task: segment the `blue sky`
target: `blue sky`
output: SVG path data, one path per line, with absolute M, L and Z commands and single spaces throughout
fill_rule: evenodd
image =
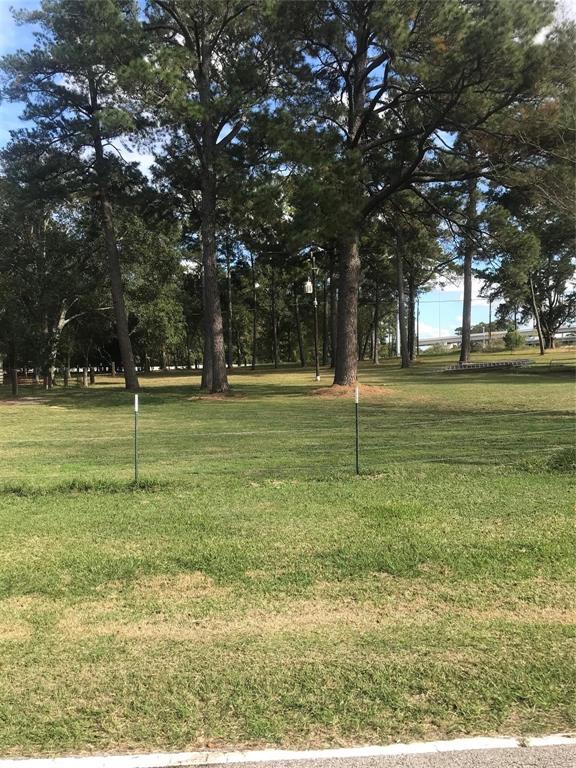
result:
M 420 338 L 443 336 L 452 333 L 456 327 L 461 325 L 461 310 L 462 288 L 461 284 L 446 286 L 445 290 L 434 290 L 422 297 L 420 307 Z M 39 0 L 0 0 L 0 55 L 12 52 L 20 48 L 28 48 L 33 42 L 32 31 L 29 26 L 17 26 L 14 21 L 10 9 L 12 5 L 18 8 L 35 9 L 39 4 Z M 6 143 L 9 138 L 9 131 L 17 128 L 23 124 L 18 118 L 21 111 L 21 105 L 2 102 L 0 106 L 0 147 Z M 472 323 L 488 321 L 488 303 L 477 295 L 481 282 L 474 280 Z M 576 15 L 576 3 L 571 0 L 563 0 L 561 16 L 572 18 Z M 134 159 L 139 159 L 138 153 L 134 153 Z M 150 158 L 142 158 L 146 164 Z

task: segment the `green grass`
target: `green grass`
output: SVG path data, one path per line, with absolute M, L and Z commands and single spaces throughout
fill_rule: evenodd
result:
M 362 477 L 354 477 L 354 407 L 352 399 L 318 397 L 310 372 L 291 369 L 234 373 L 234 398 L 198 398 L 198 377 L 183 374 L 145 378 L 140 417 L 140 485 L 133 486 L 131 397 L 104 376 L 93 389 L 45 392 L 23 389 L 22 404 L 13 404 L 5 390 L 0 414 L 0 755 L 16 755 L 269 744 L 290 746 L 377 742 L 482 733 L 532 733 L 573 729 L 575 673 L 573 463 L 574 351 L 559 351 L 552 358 L 565 366 L 538 365 L 523 372 L 489 371 L 453 375 L 436 371 L 451 358 L 431 357 L 404 373 L 391 362 L 361 368 L 360 381 L 387 390 L 361 400 Z

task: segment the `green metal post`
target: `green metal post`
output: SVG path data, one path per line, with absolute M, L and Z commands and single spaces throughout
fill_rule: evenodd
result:
M 134 480 L 135 484 L 138 484 L 139 475 L 138 460 L 138 423 L 139 401 L 139 397 L 137 393 L 134 396 Z
M 356 475 L 360 475 L 360 451 L 359 408 L 359 388 L 356 384 L 355 393 L 355 416 L 356 436 L 355 444 L 356 464 Z

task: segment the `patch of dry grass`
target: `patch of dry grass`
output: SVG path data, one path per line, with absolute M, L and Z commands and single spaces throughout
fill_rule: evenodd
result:
M 131 582 L 112 581 L 98 586 L 98 599 L 77 600 L 63 609 L 58 600 L 40 595 L 13 597 L 0 601 L 0 635 L 4 640 L 23 641 L 29 639 L 39 622 L 43 633 L 56 638 L 113 637 L 131 640 L 165 640 L 207 643 L 244 637 L 264 638 L 293 633 L 341 632 L 370 633 L 384 626 L 402 627 L 447 622 L 475 624 L 497 622 L 537 625 L 559 624 L 576 627 L 576 587 L 544 581 L 528 592 L 513 586 L 496 585 L 486 588 L 476 583 L 449 585 L 377 574 L 362 582 L 354 581 L 343 584 L 320 581 L 312 584 L 306 597 L 294 598 L 286 597 L 271 604 L 262 596 L 259 605 L 239 587 L 217 585 L 211 577 L 201 572 L 141 576 Z M 246 574 L 250 579 L 267 577 L 267 573 L 250 571 Z M 39 620 L 47 616 L 55 618 L 48 626 Z

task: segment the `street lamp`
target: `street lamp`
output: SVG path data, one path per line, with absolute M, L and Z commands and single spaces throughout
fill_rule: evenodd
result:
M 312 281 L 309 277 L 304 286 L 304 290 L 306 294 L 312 294 L 313 298 L 314 312 L 314 344 L 315 366 L 315 380 L 320 382 L 319 363 L 318 340 L 318 304 L 316 290 L 317 276 L 318 268 L 316 264 L 315 251 L 311 249 L 310 256 L 312 275 Z

